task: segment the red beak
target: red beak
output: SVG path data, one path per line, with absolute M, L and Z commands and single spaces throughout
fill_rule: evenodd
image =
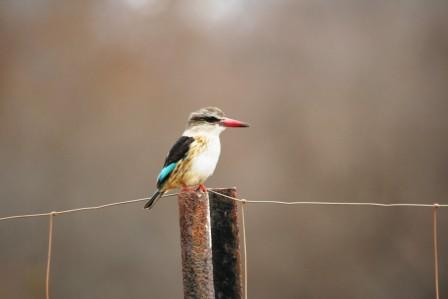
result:
M 228 118 L 224 118 L 224 119 L 220 121 L 220 124 L 225 127 L 249 127 L 249 124 L 236 120 Z

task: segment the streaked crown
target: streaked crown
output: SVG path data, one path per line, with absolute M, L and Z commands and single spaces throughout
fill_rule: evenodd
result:
M 224 114 L 222 110 L 216 107 L 204 107 L 206 108 L 202 108 L 197 111 L 193 112 L 190 116 L 188 122 L 188 126 L 206 125 L 208 124 L 212 125 L 216 124 L 220 124 L 218 123 L 225 118 Z

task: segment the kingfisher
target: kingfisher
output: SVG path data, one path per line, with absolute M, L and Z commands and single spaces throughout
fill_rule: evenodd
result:
M 169 152 L 166 158 L 163 166 L 157 178 L 156 187 L 158 188 L 145 205 L 144 209 L 151 209 L 160 197 L 169 190 L 179 188 L 183 191 L 201 190 L 203 193 L 207 190 L 204 183 L 214 172 L 219 159 L 221 149 L 220 140 L 220 135 L 226 128 L 249 127 L 247 123 L 226 117 L 221 109 L 214 107 L 206 107 L 192 113 L 188 120 L 187 126 L 182 135 L 172 147 Z

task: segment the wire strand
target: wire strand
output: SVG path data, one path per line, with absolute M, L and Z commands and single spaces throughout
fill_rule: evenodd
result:
M 229 196 L 210 189 L 208 191 L 239 202 L 242 204 L 242 217 L 243 235 L 244 257 L 244 285 L 245 299 L 247 299 L 247 256 L 246 241 L 245 218 L 244 220 L 245 212 L 244 207 L 246 203 L 266 203 L 271 204 L 294 205 L 335 205 L 364 206 L 387 207 L 429 207 L 433 208 L 433 239 L 434 255 L 435 287 L 436 299 L 440 299 L 439 294 L 439 272 L 438 249 L 438 245 L 437 241 L 438 237 L 437 226 L 437 216 L 438 208 L 443 207 L 448 207 L 448 205 L 435 203 L 434 204 L 396 203 L 367 203 L 345 202 L 294 202 L 272 201 L 260 201 L 248 200 L 241 198 L 237 198 Z
M 268 200 L 264 201 L 260 200 L 249 200 L 242 198 L 231 197 L 213 190 L 208 189 L 208 191 L 236 201 L 247 203 L 262 204 L 270 204 L 293 205 L 332 205 L 355 206 L 365 206 L 388 207 L 435 207 L 435 206 L 444 208 L 448 206 L 448 204 L 440 204 L 436 203 L 432 204 L 410 203 L 388 203 L 366 202 L 334 202 L 312 201 L 297 201 L 293 202 L 277 201 Z
M 242 198 L 231 197 L 208 188 L 208 191 L 236 201 L 242 203 L 242 221 L 243 235 L 244 257 L 244 298 L 248 299 L 247 280 L 248 276 L 247 263 L 246 231 L 245 224 L 245 211 L 244 207 L 246 203 L 257 204 L 301 205 L 317 205 L 340 206 L 363 206 L 386 207 L 429 207 L 433 208 L 433 237 L 434 255 L 435 287 L 436 299 L 439 299 L 439 272 L 438 249 L 438 239 L 437 224 L 438 208 L 443 208 L 448 207 L 448 204 L 440 204 L 436 203 L 432 204 L 410 203 L 387 203 L 365 202 L 332 202 L 310 201 L 300 201 L 290 202 L 266 200 L 268 201 L 254 200 L 249 200 Z M 0 218 L 0 221 L 36 217 L 49 216 L 48 250 L 47 257 L 47 262 L 45 286 L 45 291 L 46 299 L 50 299 L 50 276 L 52 252 L 52 245 L 54 220 L 54 216 L 71 213 L 95 210 L 121 205 L 129 204 L 144 201 L 151 198 L 142 198 L 131 200 L 118 202 L 94 206 L 42 213 L 28 214 L 9 216 Z M 170 197 L 178 195 L 180 193 L 169 193 L 161 197 Z
M 438 221 L 438 207 L 436 204 L 433 208 L 433 239 L 434 259 L 434 268 L 435 276 L 434 274 L 435 280 L 435 299 L 439 299 L 439 270 L 438 249 L 438 225 L 437 227 Z
M 29 214 L 9 216 L 1 218 L 0 217 L 0 221 L 24 218 L 37 217 L 45 216 L 66 214 L 70 213 L 100 209 L 116 206 L 139 202 L 151 199 L 149 198 L 140 198 L 142 199 L 137 199 L 119 202 L 112 203 L 96 206 L 87 207 L 64 210 L 48 212 L 44 213 Z M 161 197 L 170 197 L 180 194 L 178 193 L 172 193 L 164 195 Z
M 267 200 L 267 201 L 250 200 L 239 198 L 231 197 L 212 190 L 208 188 L 208 192 L 212 192 L 236 201 L 257 204 L 270 204 L 293 205 L 331 205 L 354 206 L 366 206 L 389 207 L 432 207 L 436 206 L 442 208 L 448 207 L 448 204 L 432 204 L 410 203 L 387 203 L 365 202 L 331 202 L 309 201 L 298 201 L 294 202 L 276 201 Z M 112 203 L 96 206 L 87 207 L 65 210 L 41 213 L 28 214 L 8 216 L 0 218 L 0 221 L 24 218 L 48 216 L 51 214 L 58 215 L 70 213 L 100 209 L 144 201 L 151 198 L 141 198 L 137 199 Z M 164 197 L 170 197 L 180 194 L 178 193 L 172 193 L 161 196 Z
M 241 217 L 242 223 L 243 237 L 243 241 L 244 269 L 244 299 L 248 299 L 248 277 L 247 258 L 247 249 L 246 234 L 245 215 L 245 202 L 241 202 Z
M 45 290 L 45 297 L 46 299 L 50 299 L 50 271 L 51 267 L 52 251 L 53 228 L 54 217 L 54 213 L 50 213 L 49 218 L 49 225 L 48 242 L 47 263 L 46 269 Z

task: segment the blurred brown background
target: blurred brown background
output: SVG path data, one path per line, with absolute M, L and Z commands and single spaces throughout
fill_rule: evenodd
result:
M 229 130 L 222 135 L 223 152 L 220 164 L 207 186 L 237 186 L 242 197 L 256 200 L 352 201 L 448 203 L 448 116 L 448 1 L 324 1 L 308 0 L 286 1 L 220 1 L 114 0 L 106 1 L 4 0 L 0 1 L 0 216 L 73 208 L 146 197 L 154 191 L 155 179 L 168 149 L 182 131 L 189 112 L 211 104 L 222 108 L 229 116 L 252 123 L 249 130 Z M 248 205 L 249 298 L 434 298 L 431 223 L 431 209 Z M 150 214 L 142 209 L 143 203 L 92 212 L 60 216 L 55 219 L 54 260 L 52 271 L 52 293 L 54 298 L 182 298 L 182 292 L 177 205 L 174 198 L 166 198 Z M 42 298 L 47 246 L 47 218 L 0 222 L 0 298 Z M 448 260 L 448 211 L 440 210 L 441 298 L 448 298 Z

